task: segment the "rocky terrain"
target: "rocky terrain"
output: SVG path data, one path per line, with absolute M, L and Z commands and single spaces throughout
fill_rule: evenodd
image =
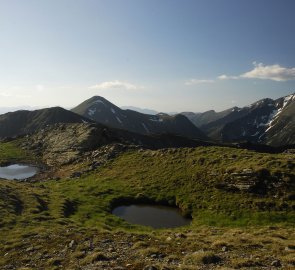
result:
M 140 134 L 95 123 L 74 113 L 54 108 L 50 113 L 52 124 L 36 126 L 32 129 L 19 129 L 21 136 L 0 140 L 0 164 L 4 166 L 11 164 L 32 164 L 40 169 L 38 174 L 31 178 L 17 181 L 0 179 L 0 269 L 106 269 L 129 270 L 256 269 L 291 269 L 295 267 L 295 230 L 295 174 L 294 149 L 286 147 L 278 148 L 242 143 L 224 145 L 187 138 L 171 134 Z M 129 223 L 111 213 L 118 202 L 131 203 L 148 203 L 177 207 L 183 215 L 193 217 L 190 225 L 176 228 L 156 229 Z M 63 123 L 53 121 L 59 118 L 59 113 L 72 116 Z M 293 108 L 285 102 L 285 108 Z M 53 116 L 58 112 L 58 117 Z
M 295 173 L 294 154 L 292 150 L 277 154 L 260 153 L 232 147 L 208 146 L 175 147 L 155 149 L 129 143 L 131 134 L 120 131 L 114 132 L 104 126 L 84 123 L 85 124 L 59 124 L 45 128 L 32 135 L 0 143 L 0 163 L 33 163 L 42 168 L 38 175 L 25 181 L 14 181 L 0 180 L 0 265 L 1 269 L 137 269 L 141 270 L 196 269 L 292 269 L 295 265 L 294 229 L 295 215 Z M 176 205 L 185 213 L 190 214 L 193 218 L 191 225 L 179 228 L 154 230 L 148 227 L 132 225 L 110 213 L 115 202 L 128 200 L 133 202 L 147 200 L 160 204 Z
M 210 269 L 292 269 L 294 262 L 294 234 L 292 229 L 280 229 L 275 227 L 256 230 L 255 234 L 250 229 L 200 228 L 194 231 L 188 230 L 179 232 L 175 231 L 135 233 L 129 232 L 103 232 L 92 230 L 80 230 L 76 228 L 66 229 L 60 229 L 53 232 L 45 231 L 41 233 L 27 233 L 16 237 L 14 245 L 18 248 L 14 251 L 10 241 L 6 241 L 7 246 L 0 253 L 3 259 L 7 259 L 7 264 L 3 265 L 1 269 L 79 269 L 139 270 Z M 46 252 L 41 246 L 47 246 Z M 274 254 L 285 254 L 279 256 Z
M 204 145 L 215 145 L 211 143 L 189 139 L 174 135 L 165 134 L 161 135 L 148 136 L 134 133 L 117 129 L 112 129 L 103 125 L 98 124 L 80 123 L 75 123 L 71 124 L 57 124 L 45 127 L 30 135 L 26 135 L 22 139 L 21 147 L 31 151 L 43 160 L 46 164 L 51 166 L 55 165 L 62 165 L 70 163 L 79 159 L 89 152 L 93 151 L 101 146 L 113 144 L 123 144 L 127 147 L 139 147 L 152 149 L 156 149 L 168 147 L 184 147 Z

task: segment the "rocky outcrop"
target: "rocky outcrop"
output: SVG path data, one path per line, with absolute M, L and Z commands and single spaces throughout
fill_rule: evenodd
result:
M 108 129 L 101 126 L 83 123 L 85 124 L 58 124 L 51 126 L 45 128 L 32 135 L 29 135 L 24 138 L 22 145 L 23 148 L 34 151 L 39 156 L 49 165 L 64 164 L 71 163 L 80 157 L 84 152 L 93 150 L 103 145 L 116 141 L 116 139 L 111 134 Z
M 270 173 L 267 169 L 263 169 L 256 171 L 247 168 L 242 170 L 239 172 L 235 172 L 228 174 L 224 175 L 224 181 L 216 185 L 216 188 L 221 189 L 228 191 L 237 191 L 246 192 L 264 195 L 270 192 L 272 193 L 276 193 L 280 191 L 282 187 L 286 187 L 286 179 L 291 176 L 279 174 L 274 175 Z M 291 184 L 292 180 L 289 184 Z

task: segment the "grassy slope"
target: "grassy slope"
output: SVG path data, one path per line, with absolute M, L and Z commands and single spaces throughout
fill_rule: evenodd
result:
M 209 225 L 245 225 L 250 224 L 259 225 L 283 222 L 295 224 L 295 216 L 291 200 L 288 211 L 279 211 L 282 204 L 287 202 L 284 197 L 276 199 L 272 211 L 258 211 L 259 202 L 274 202 L 273 195 L 263 197 L 248 193 L 223 191 L 215 188 L 216 183 L 221 182 L 226 171 L 239 171 L 246 168 L 260 169 L 265 168 L 273 172 L 282 171 L 291 173 L 290 162 L 285 154 L 277 155 L 253 153 L 249 151 L 215 147 L 207 148 L 201 147 L 194 150 L 190 149 L 175 150 L 177 153 L 171 152 L 151 151 L 126 153 L 94 174 L 75 180 L 64 180 L 56 182 L 49 182 L 45 184 L 57 197 L 62 196 L 68 199 L 78 202 L 78 211 L 71 218 L 87 225 L 101 222 L 112 227 L 119 223 L 123 225 L 121 221 L 115 217 L 109 215 L 110 207 L 114 199 L 127 197 L 136 198 L 148 197 L 157 202 L 167 202 L 178 205 L 186 213 L 192 212 L 194 219 L 193 226 L 202 224 Z M 238 157 L 232 159 L 233 154 Z
M 17 142 L 8 142 L 4 143 L 0 143 L 0 165 L 1 163 L 12 162 L 10 163 L 16 162 L 29 161 L 29 162 L 34 159 L 33 158 L 31 154 L 23 150 L 19 147 L 17 146 Z
M 97 242 L 102 237 L 112 237 L 118 230 L 124 232 L 122 238 L 127 237 L 128 233 L 136 234 L 134 242 L 136 251 L 130 249 L 135 258 L 146 258 L 148 252 L 162 251 L 176 257 L 188 266 L 202 264 L 201 259 L 193 252 L 198 249 L 218 253 L 221 246 L 234 245 L 228 265 L 234 266 L 244 262 L 239 254 L 254 253 L 250 244 L 257 245 L 257 240 L 266 250 L 265 261 L 269 252 L 276 254 L 286 262 L 292 257 L 287 251 L 283 251 L 285 245 L 294 240 L 294 231 L 295 215 L 290 200 L 288 210 L 280 211 L 280 205 L 286 202 L 284 198 L 263 197 L 246 193 L 224 192 L 213 187 L 222 180 L 226 171 L 239 171 L 246 168 L 260 169 L 266 168 L 273 172 L 294 173 L 292 156 L 284 154 L 275 155 L 256 153 L 245 150 L 215 147 L 200 147 L 195 149 L 181 149 L 168 151 L 133 151 L 125 153 L 92 173 L 79 179 L 64 179 L 34 184 L 0 180 L 0 211 L 1 215 L 0 232 L 0 266 L 12 261 L 36 260 L 41 267 L 54 267 L 59 264 L 50 260 L 56 257 L 56 247 L 62 250 L 66 242 L 73 238 L 82 243 L 87 236 L 95 235 Z M 148 197 L 156 201 L 164 201 L 178 205 L 186 212 L 191 212 L 194 220 L 191 226 L 174 230 L 162 230 L 150 236 L 152 242 L 144 243 L 137 238 L 139 233 L 143 235 L 152 233 L 151 229 L 129 224 L 110 214 L 111 204 L 116 198 L 137 198 Z M 24 159 L 27 155 L 11 144 L 0 144 L 0 160 L 7 161 Z M 188 232 L 187 240 L 174 240 L 182 243 L 178 248 L 174 242 L 166 244 L 165 239 L 176 231 Z M 24 251 L 32 246 L 36 247 L 36 253 L 50 254 L 51 258 L 38 261 L 35 257 L 27 258 L 28 254 Z M 262 202 L 276 202 L 271 211 L 258 211 L 257 203 Z M 62 264 L 71 265 L 79 255 L 72 253 L 62 260 Z M 84 258 L 80 263 L 91 263 L 92 258 L 79 254 Z M 277 229 L 276 233 L 269 231 L 265 225 L 275 225 Z M 282 235 L 278 244 L 275 235 Z M 165 242 L 160 249 L 158 240 Z M 215 226 L 216 233 L 212 233 L 211 226 Z M 268 237 L 270 242 L 260 243 Z M 187 255 L 183 258 L 182 253 L 184 249 Z M 78 167 L 88 166 L 79 163 Z M 259 250 L 260 257 L 265 254 Z M 93 256 L 91 252 L 86 254 Z

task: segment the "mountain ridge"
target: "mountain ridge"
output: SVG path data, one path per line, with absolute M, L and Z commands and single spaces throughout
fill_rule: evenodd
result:
M 183 112 L 184 116 L 185 115 L 209 137 L 221 142 L 232 142 L 249 141 L 253 143 L 267 144 L 275 146 L 278 146 L 286 144 L 295 144 L 294 129 L 295 131 L 295 93 L 273 100 L 269 98 L 262 99 L 255 102 L 250 105 L 241 108 L 235 107 L 220 112 L 216 112 L 212 110 L 202 113 Z
M 94 96 L 75 107 L 71 111 L 76 113 L 84 117 L 87 117 L 96 122 L 102 124 L 112 127 L 126 130 L 142 134 L 154 134 L 169 133 L 179 135 L 190 138 L 207 140 L 208 138 L 184 116 L 179 114 L 172 116 L 162 113 L 154 115 L 145 114 L 130 110 L 123 110 L 102 97 L 98 96 Z
M 12 137 L 29 134 L 30 133 L 43 128 L 49 125 L 60 123 L 76 123 L 91 122 L 91 120 L 83 117 L 79 115 L 60 107 L 53 107 L 49 108 L 30 111 L 25 110 L 21 110 L 14 112 L 9 112 L 0 116 L 0 138 L 8 137 Z
M 295 93 L 274 100 L 269 98 L 262 99 L 242 108 L 235 107 L 219 112 L 212 110 L 201 113 L 184 112 L 180 114 L 172 115 L 161 113 L 154 115 L 145 114 L 128 109 L 124 110 L 115 105 L 99 95 L 86 100 L 74 108 L 70 111 L 60 107 L 55 107 L 31 111 L 21 110 L 0 115 L 0 138 L 11 137 L 28 134 L 52 124 L 65 123 L 97 123 L 114 129 L 118 129 L 144 135 L 158 135 L 163 134 L 181 136 L 186 138 L 223 143 L 247 143 L 276 146 L 291 145 L 295 144 Z

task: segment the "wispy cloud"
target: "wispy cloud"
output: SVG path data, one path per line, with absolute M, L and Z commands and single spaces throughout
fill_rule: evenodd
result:
M 222 80 L 237 79 L 241 78 L 238 76 L 229 76 L 224 74 L 219 76 L 218 75 L 217 79 Z
M 189 85 L 187 86 L 194 85 L 208 83 L 214 83 L 214 80 L 208 79 L 192 79 L 185 81 L 185 85 Z
M 243 78 L 252 79 L 258 79 L 271 80 L 279 82 L 293 80 L 295 80 L 295 66 L 294 68 L 290 68 L 284 67 L 278 64 L 270 65 L 265 65 L 262 63 L 253 62 L 253 69 L 247 72 L 237 76 L 229 76 L 224 74 L 220 76 L 218 76 L 218 79 L 224 80 L 233 79 L 239 79 Z
M 134 84 L 127 82 L 116 80 L 112 81 L 109 81 L 103 82 L 99 84 L 94 85 L 89 87 L 91 89 L 97 89 L 101 90 L 112 89 L 122 89 L 133 90 L 137 89 L 142 88 L 142 87 L 134 85 Z

